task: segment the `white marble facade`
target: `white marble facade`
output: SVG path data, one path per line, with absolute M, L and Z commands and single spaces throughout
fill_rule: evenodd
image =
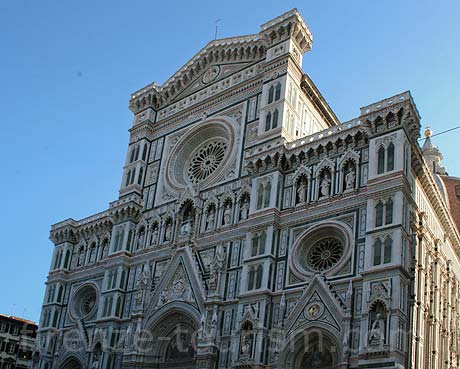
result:
M 294 9 L 261 26 L 259 34 L 212 41 L 163 85 L 152 84 L 131 95 L 130 108 L 134 115 L 119 197 L 107 210 L 79 221 L 67 220 L 52 226 L 51 237 L 55 247 L 42 314 L 35 367 L 42 369 L 79 368 L 284 368 L 456 368 L 458 364 L 459 290 L 458 232 L 441 197 L 419 148 L 420 118 L 409 92 L 363 107 L 358 118 L 341 123 L 302 68 L 302 58 L 312 45 L 312 35 L 299 13 Z

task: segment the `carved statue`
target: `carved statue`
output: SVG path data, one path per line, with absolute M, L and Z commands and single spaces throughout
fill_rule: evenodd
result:
M 384 337 L 385 324 L 384 319 L 383 319 L 381 314 L 377 312 L 376 317 L 376 318 L 372 324 L 369 337 L 370 342 L 374 344 L 382 343 L 384 341 L 385 335 Z
M 215 217 L 215 213 L 213 208 L 211 208 L 208 213 L 206 221 L 206 230 L 209 231 L 213 229 L 214 227 Z
M 170 222 L 169 221 L 166 225 L 164 239 L 165 241 L 169 241 L 171 240 L 172 232 L 172 227 Z
M 151 238 L 151 243 L 155 245 L 157 243 L 158 239 L 158 227 L 154 227 L 156 228 L 153 228 L 153 230 Z
M 230 225 L 231 223 L 231 205 L 229 204 L 228 203 L 225 207 L 224 211 L 223 220 L 223 225 Z
M 187 236 L 191 234 L 192 230 L 192 221 L 189 219 L 182 224 L 180 232 L 181 236 Z
M 355 181 L 356 177 L 354 168 L 351 165 L 346 175 L 345 176 L 345 190 L 350 190 L 354 188 L 355 186 Z
M 241 220 L 247 220 L 249 211 L 249 201 L 248 203 L 247 199 L 244 199 L 241 205 Z
M 80 248 L 79 253 L 78 262 L 78 266 L 83 266 L 84 262 L 85 255 L 84 253 L 84 249 L 82 248 Z
M 301 180 L 297 188 L 297 191 L 298 203 L 301 204 L 305 203 L 306 199 L 306 195 L 307 185 L 304 180 Z
M 323 179 L 322 179 L 320 184 L 321 192 L 322 197 L 326 197 L 330 195 L 330 192 L 331 182 L 329 174 L 326 172 L 324 175 Z

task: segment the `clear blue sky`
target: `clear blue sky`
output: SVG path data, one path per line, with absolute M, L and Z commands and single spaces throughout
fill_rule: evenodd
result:
M 51 224 L 70 217 L 78 219 L 103 210 L 118 196 L 132 115 L 128 108 L 129 94 L 153 81 L 162 83 L 214 37 L 214 21 L 220 18 L 219 38 L 257 33 L 261 24 L 294 7 L 299 9 L 314 34 L 313 50 L 304 57 L 304 68 L 311 76 L 340 119 L 344 121 L 359 115 L 359 107 L 409 89 L 413 95 L 424 125 L 431 124 L 435 132 L 460 124 L 459 111 L 460 1 L 368 1 L 207 1 L 102 0 L 94 1 L 0 0 L 0 100 L 2 128 L 0 154 L 3 159 L 0 191 L 4 197 L 1 218 L 0 311 L 38 320 L 53 246 L 48 239 Z M 460 130 L 433 140 L 441 147 L 450 174 L 460 176 L 459 154 Z

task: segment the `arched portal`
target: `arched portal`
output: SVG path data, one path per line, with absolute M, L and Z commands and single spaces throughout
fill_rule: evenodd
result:
M 287 343 L 280 358 L 280 367 L 284 367 L 287 369 L 335 369 L 339 367 L 341 362 L 341 349 L 336 338 L 326 330 L 313 328 L 308 330 L 300 331 L 295 334 L 294 338 Z
M 195 367 L 196 340 L 197 336 L 198 323 L 194 317 L 182 311 L 175 310 L 164 315 L 154 323 L 150 330 L 151 334 L 151 341 L 147 344 L 150 346 L 152 357 L 157 364 L 161 368 L 187 369 Z
M 60 369 L 83 369 L 83 367 L 78 359 L 74 357 L 71 357 L 64 361 L 64 362 L 60 367 Z

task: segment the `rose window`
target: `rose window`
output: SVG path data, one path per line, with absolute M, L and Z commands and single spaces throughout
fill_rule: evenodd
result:
M 188 175 L 192 183 L 197 183 L 205 179 L 211 175 L 219 166 L 222 162 L 225 156 L 226 152 L 228 148 L 226 143 L 222 141 L 217 142 L 212 142 L 207 144 L 198 151 L 195 155 L 190 162 L 188 170 Z
M 91 293 L 84 297 L 81 304 L 81 310 L 84 316 L 90 313 L 93 309 L 96 303 L 96 297 L 97 297 L 95 292 L 91 292 Z
M 329 238 L 322 239 L 316 242 L 310 249 L 307 255 L 307 260 L 308 264 L 313 270 L 322 272 L 331 268 L 337 264 L 341 258 L 343 253 L 343 245 L 341 241 L 336 238 L 328 237 Z
M 70 309 L 70 313 L 73 319 L 81 319 L 89 316 L 94 313 L 97 307 L 98 293 L 94 285 L 90 284 L 85 284 L 77 289 L 77 291 L 73 295 L 71 300 Z

